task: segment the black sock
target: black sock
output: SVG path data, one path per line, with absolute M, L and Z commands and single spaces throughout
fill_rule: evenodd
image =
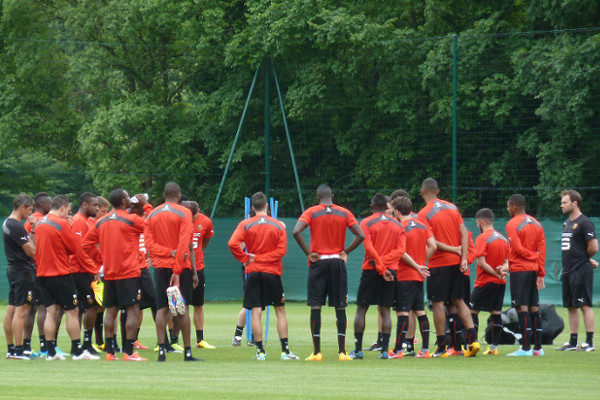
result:
M 362 348 L 363 336 L 364 332 L 356 332 L 354 333 L 355 339 L 355 352 L 358 353 Z
M 184 359 L 192 359 L 193 357 L 191 351 L 191 346 L 187 346 L 189 347 L 184 347 Z
M 81 343 L 80 339 L 75 339 L 77 340 L 72 340 L 71 353 L 71 354 L 75 356 L 79 356 L 82 352 Z
M 417 317 L 419 324 L 422 340 L 422 348 L 424 349 L 428 349 L 429 347 L 429 340 L 430 330 L 429 321 L 427 315 L 424 315 Z M 413 338 L 410 343 L 411 346 L 414 350 L 414 338 Z
M 321 318 L 321 309 L 312 309 L 310 316 L 310 325 L 313 342 L 314 348 L 314 354 L 320 353 L 320 340 Z
M 178 343 L 178 336 L 176 335 L 172 335 L 171 333 L 170 337 L 170 341 L 171 345 Z
M 124 349 L 126 346 L 126 326 L 127 314 L 125 310 L 122 310 L 120 314 L 120 320 L 121 334 L 122 344 L 121 348 Z
M 522 335 L 522 349 L 526 351 L 530 350 L 529 333 L 530 331 L 529 314 L 526 310 L 525 312 L 518 312 L 518 317 Z
M 474 331 L 475 335 L 474 340 L 477 340 L 478 336 L 479 321 L 478 314 L 471 314 L 474 326 Z
M 135 340 L 136 339 L 126 339 L 125 344 L 123 351 L 128 355 L 132 355 L 133 353 L 133 348 Z
M 437 348 L 436 352 L 439 353 L 446 351 L 446 335 L 437 335 Z
M 288 338 L 282 338 L 280 339 L 281 343 L 282 353 L 290 354 L 288 353 L 290 353 L 289 349 Z
M 406 340 L 407 344 L 407 349 L 406 347 L 407 352 L 414 352 L 414 338 L 407 338 Z M 429 336 L 426 337 L 429 338 Z
M 347 325 L 347 320 L 345 308 L 341 310 L 336 310 L 336 324 L 337 328 L 338 348 L 338 353 L 346 353 L 345 346 L 345 340 Z
M 23 350 L 26 351 L 31 351 L 31 340 L 30 338 L 28 339 L 24 339 L 23 342 Z
M 382 332 L 378 332 L 377 341 L 376 340 L 377 345 L 381 347 L 382 342 L 383 338 L 383 334 Z
M 257 353 L 263 353 L 265 352 L 263 346 L 263 342 L 261 341 L 255 341 L 255 345 L 257 349 Z
M 46 341 L 46 344 L 48 355 L 49 356 L 53 357 L 56 356 L 56 349 L 55 351 L 56 346 L 56 342 L 52 340 L 48 341 Z
M 14 344 L 8 344 L 8 352 L 9 354 L 14 355 L 16 352 Z
M 41 335 L 39 336 L 40 346 L 40 352 L 47 352 L 47 348 L 45 335 Z
M 569 344 L 573 347 L 576 347 L 577 345 L 578 339 L 578 335 L 576 332 L 575 334 L 571 333 L 570 336 L 569 340 Z
M 236 327 L 235 331 L 234 336 L 238 336 L 240 337 L 242 336 L 244 327 L 236 326 Z
M 449 314 L 447 318 L 449 329 L 449 345 L 456 350 L 459 350 L 459 344 L 457 334 L 457 326 L 458 314 Z
M 470 345 L 471 344 L 477 341 L 477 334 L 475 328 L 471 328 L 466 331 L 465 339 L 466 337 L 466 344 Z
M 532 327 L 534 335 L 534 350 L 538 350 L 541 349 L 542 341 L 542 331 L 541 320 L 540 316 L 539 311 L 535 311 L 537 312 L 531 313 Z
M 112 342 L 114 350 L 117 352 L 121 352 L 121 349 L 118 347 L 117 342 L 117 335 L 115 334 L 112 338 Z
M 383 333 L 382 338 L 382 348 L 381 353 L 387 353 L 389 350 L 389 343 L 391 334 L 389 333 Z
M 204 340 L 203 331 L 204 330 L 196 330 L 196 336 L 197 342 L 199 342 L 203 340 Z
M 23 355 L 23 345 L 17 345 L 19 346 L 14 346 L 14 354 L 18 355 L 19 356 Z
M 96 315 L 95 326 L 95 330 L 96 344 L 100 346 L 100 345 L 104 344 L 103 333 L 104 329 L 103 326 L 103 322 L 104 312 L 100 312 Z
M 136 331 L 135 341 L 137 341 L 139 339 L 139 335 L 140 329 L 139 327 Z
M 84 335 L 83 348 L 87 348 L 91 347 L 91 341 L 92 331 L 89 331 L 84 329 Z
M 591 332 L 586 332 L 586 342 L 589 346 L 593 346 L 593 337 L 594 333 L 593 331 Z
M 492 327 L 491 331 L 492 337 L 492 345 L 497 346 L 498 346 L 502 335 L 503 326 L 502 321 L 501 315 L 499 314 L 493 315 L 495 314 L 491 315 L 492 323 Z
M 398 316 L 397 319 L 397 329 L 398 335 L 397 337 L 394 351 L 396 352 L 402 349 L 402 346 L 405 340 L 408 327 L 409 320 L 409 316 Z
M 110 354 L 115 355 L 114 340 L 113 338 L 107 336 L 105 346 L 105 351 Z

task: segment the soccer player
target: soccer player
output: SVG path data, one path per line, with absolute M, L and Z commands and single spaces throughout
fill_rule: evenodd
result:
M 506 226 L 506 231 L 509 242 L 510 251 L 509 256 L 510 286 L 512 304 L 517 310 L 523 340 L 522 347 L 508 356 L 543 356 L 544 352 L 541 346 L 542 334 L 541 321 L 539 311 L 539 297 L 538 290 L 544 288 L 545 263 L 546 249 L 544 232 L 540 223 L 534 218 L 525 213 L 525 197 L 519 194 L 514 194 L 507 200 L 507 208 L 511 217 Z M 534 347 L 532 351 L 529 335 L 533 327 Z
M 96 349 L 103 350 L 105 346 L 104 345 L 103 335 L 104 329 L 104 309 L 102 306 L 97 313 L 94 328 L 96 339 Z M 105 198 L 101 196 L 97 196 L 98 204 L 98 211 L 96 217 L 88 219 L 88 228 L 90 228 L 105 215 L 107 214 L 110 206 L 110 204 Z
M 194 307 L 194 314 L 193 318 L 196 331 L 196 348 L 215 349 L 215 346 L 209 344 L 204 338 L 204 304 L 205 292 L 204 249 L 206 249 L 211 239 L 214 235 L 213 225 L 211 219 L 200 212 L 198 203 L 190 201 L 184 204 L 187 208 L 188 204 L 192 214 L 192 246 L 195 254 L 196 270 L 198 280 L 198 284 L 193 290 L 191 303 Z
M 430 327 L 428 318 L 425 312 L 424 297 L 424 279 L 430 275 L 426 263 L 436 249 L 436 244 L 431 229 L 426 222 L 412 217 L 412 202 L 406 197 L 398 197 L 392 202 L 397 220 L 400 221 L 406 233 L 406 253 L 400 261 L 398 266 L 396 298 L 397 324 L 397 332 L 394 350 L 390 354 L 390 358 L 403 358 L 402 345 L 407 335 L 409 322 L 409 314 L 411 310 L 418 320 L 422 341 L 422 348 L 418 353 L 414 354 L 414 332 L 406 341 L 408 342 L 406 355 L 413 355 L 418 358 L 430 358 L 429 345 L 429 339 Z
M 590 258 L 598 252 L 598 242 L 593 223 L 581 212 L 582 200 L 581 196 L 576 190 L 566 190 L 561 192 L 561 211 L 569 217 L 564 223 L 561 244 L 563 269 L 562 270 L 562 288 L 563 306 L 568 309 L 570 336 L 569 342 L 565 343 L 562 347 L 557 349 L 568 351 L 577 350 L 577 344 L 580 319 L 578 309 L 580 309 L 583 317 L 586 333 L 586 340 L 581 345 L 580 350 L 588 352 L 594 351 L 593 339 L 594 317 L 592 306 L 593 282 L 593 269 L 598 268 L 598 262 Z
M 127 312 L 126 329 L 126 338 L 123 361 L 147 361 L 133 350 L 138 325 L 139 311 L 139 303 L 141 299 L 139 257 L 139 236 L 144 232 L 145 222 L 140 216 L 125 212 L 130 205 L 130 199 L 128 193 L 122 189 L 115 189 L 110 193 L 109 200 L 114 210 L 107 214 L 93 226 L 84 238 L 82 246 L 87 253 L 99 264 L 104 265 L 104 275 L 105 283 L 103 299 L 103 306 L 105 307 L 106 361 L 118 360 L 115 354 L 113 339 L 115 331 L 114 321 L 119 308 L 125 308 Z
M 387 215 L 388 202 L 385 195 L 377 192 L 371 200 L 372 215 L 362 220 L 360 226 L 365 236 L 364 245 L 366 250 L 362 268 L 362 273 L 357 294 L 357 309 L 354 322 L 355 348 L 349 355 L 354 359 L 363 359 L 362 343 L 365 326 L 365 318 L 369 305 L 378 305 L 378 311 L 382 321 L 382 347 L 379 355 L 380 359 L 388 359 L 389 344 L 391 329 L 390 309 L 394 303 L 396 295 L 396 269 L 400 259 L 405 252 L 405 246 L 406 236 L 401 224 L 392 217 Z
M 72 221 L 70 216 L 71 204 L 69 198 L 63 195 L 58 195 L 52 199 L 52 204 L 50 212 L 36 224 L 35 230 L 36 236 L 36 252 L 35 259 L 37 267 L 36 273 L 40 280 L 42 301 L 46 308 L 47 313 L 44 328 L 46 334 L 48 353 L 47 360 L 65 360 L 64 356 L 56 352 L 56 344 L 55 337 L 59 306 L 65 311 L 67 331 L 72 341 L 71 350 L 72 360 L 100 359 L 81 348 L 77 292 L 69 269 L 68 256 L 83 251 L 70 225 Z
M 190 242 L 192 227 L 191 211 L 179 204 L 181 197 L 181 190 L 178 184 L 174 182 L 170 182 L 165 185 L 164 194 L 165 203 L 155 208 L 153 212 L 148 216 L 144 237 L 151 261 L 155 268 L 154 275 L 155 280 L 157 309 L 156 320 L 157 337 L 159 345 L 158 358 L 159 363 L 166 361 L 166 329 L 169 312 L 166 290 L 171 286 L 178 286 L 183 298 L 188 300 L 192 298 L 193 282 L 197 282 L 197 278 L 192 275 L 192 269 L 196 270 L 194 264 L 191 269 L 186 267 L 186 259 L 189 265 L 190 251 Z M 180 321 L 184 345 L 184 361 L 202 361 L 192 356 L 190 341 L 190 329 L 189 308 L 186 302 L 184 314 L 173 318 Z
M 258 192 L 252 195 L 251 203 L 256 215 L 239 223 L 228 243 L 230 250 L 236 259 L 246 265 L 247 285 L 244 295 L 243 307 L 252 311 L 252 329 L 255 345 L 257 350 L 255 360 L 266 360 L 266 353 L 263 347 L 262 336 L 261 314 L 263 309 L 270 305 L 274 306 L 277 319 L 277 328 L 281 343 L 281 360 L 299 360 L 299 357 L 289 350 L 288 337 L 288 328 L 285 307 L 285 299 L 283 287 L 281 282 L 282 266 L 281 260 L 287 249 L 287 243 L 286 228 L 284 224 L 267 215 L 267 199 L 263 192 Z M 246 251 L 241 249 L 244 242 Z
M 36 251 L 35 240 L 35 231 L 36 219 L 31 215 L 34 202 L 28 195 L 20 194 L 13 201 L 13 210 L 3 224 L 2 229 L 3 233 L 4 249 L 8 264 L 7 269 L 7 274 L 9 285 L 9 303 L 4 320 L 4 328 L 8 349 L 7 359 L 30 359 L 29 355 L 24 353 L 23 338 L 26 320 L 35 301 L 35 263 L 33 259 Z M 21 223 L 26 218 L 30 225 L 31 235 L 27 232 Z
M 98 354 L 96 350 L 92 347 L 92 335 L 99 307 L 96 301 L 91 285 L 92 281 L 100 281 L 100 267 L 84 252 L 80 252 L 69 257 L 69 265 L 78 294 L 79 319 L 80 325 L 83 321 L 84 335 L 84 339 L 82 348 L 93 354 Z M 77 213 L 73 217 L 73 222 L 71 227 L 80 245 L 83 239 L 89 230 L 88 219 L 96 217 L 98 210 L 98 201 L 95 195 L 89 192 L 85 192 L 79 196 L 79 203 L 80 207 Z
M 364 234 L 352 213 L 348 210 L 333 203 L 333 195 L 329 186 L 322 185 L 317 188 L 317 200 L 319 204 L 308 209 L 300 217 L 293 231 L 294 238 L 307 256 L 309 264 L 308 285 L 308 297 L 307 304 L 311 307 L 310 324 L 314 348 L 314 352 L 305 360 L 310 361 L 321 361 L 323 358 L 320 347 L 321 309 L 328 297 L 330 307 L 335 307 L 338 344 L 338 360 L 343 361 L 353 360 L 345 351 L 345 340 L 347 324 L 346 308 L 347 304 L 347 272 L 346 267 L 347 255 L 357 247 L 364 239 Z M 310 225 L 310 251 L 302 236 L 302 232 Z M 346 228 L 350 230 L 355 236 L 350 245 L 345 248 Z
M 432 178 L 427 178 L 422 182 L 421 195 L 427 204 L 418 214 L 419 218 L 428 222 L 431 226 L 436 241 L 452 246 L 461 246 L 461 255 L 441 250 L 438 245 L 437 249 L 429 260 L 430 276 L 427 281 L 428 298 L 432 301 L 433 312 L 438 346 L 432 357 L 448 357 L 446 346 L 445 326 L 446 320 L 444 308 L 444 302 L 449 299 L 457 309 L 459 316 L 467 330 L 467 341 L 468 345 L 464 353 L 464 357 L 471 357 L 476 355 L 480 348 L 474 328 L 470 312 L 463 299 L 465 291 L 463 274 L 468 268 L 467 258 L 468 248 L 468 234 L 459 211 L 454 204 L 437 198 L 439 191 L 437 181 Z
M 498 346 L 503 328 L 501 314 L 505 290 L 508 265 L 509 250 L 508 241 L 504 236 L 494 229 L 494 212 L 486 207 L 478 211 L 475 216 L 477 226 L 481 233 L 476 240 L 477 273 L 473 291 L 469 303 L 476 331 L 479 324 L 479 319 L 478 315 L 480 311 L 486 311 L 490 313 L 492 321 L 492 343 L 483 354 L 488 355 L 499 355 Z

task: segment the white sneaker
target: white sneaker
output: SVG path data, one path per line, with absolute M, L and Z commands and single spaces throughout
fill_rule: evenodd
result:
M 181 315 L 185 315 L 185 301 L 178 287 L 176 286 L 170 286 L 166 291 L 167 296 L 168 300 L 169 308 L 173 316 Z
M 62 355 L 60 353 L 56 353 L 56 354 L 57 355 L 53 356 L 48 355 L 46 358 L 47 361 L 62 360 L 66 360 L 66 358 Z
M 593 345 L 589 345 L 589 344 L 584 342 L 584 343 L 581 344 L 580 347 L 579 351 L 591 352 L 595 351 L 595 349 Z
M 285 360 L 283 361 L 290 360 L 300 360 L 300 357 L 299 357 L 292 352 L 288 353 L 282 353 L 281 358 L 281 360 Z
M 80 355 L 76 356 L 74 355 L 72 358 L 72 360 L 98 360 L 100 356 L 96 356 L 91 354 L 86 350 L 84 350 Z

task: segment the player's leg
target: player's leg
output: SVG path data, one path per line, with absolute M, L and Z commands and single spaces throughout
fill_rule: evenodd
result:
M 387 358 L 389 350 L 389 345 L 391 333 L 391 329 L 390 306 L 382 305 L 379 308 L 382 321 L 382 348 L 380 354 L 380 358 Z
M 27 315 L 25 319 L 24 327 L 23 340 L 23 349 L 25 354 L 31 356 L 34 354 L 31 348 L 31 340 L 34 327 L 37 308 L 37 304 L 34 302 L 32 302 Z
M 25 324 L 25 320 L 27 319 L 31 306 L 26 303 L 16 306 L 15 309 L 14 314 L 12 322 L 12 332 L 14 339 L 14 343 L 17 357 L 23 356 L 23 336 Z
M 36 323 L 38 328 L 38 332 L 40 344 L 40 353 L 48 354 L 47 353 L 46 338 L 45 333 L 44 326 L 46 315 L 46 307 L 42 304 L 37 305 L 37 312 Z
M 584 324 L 586 332 L 586 339 L 585 343 L 587 346 L 582 345 L 582 349 L 586 351 L 593 351 L 594 349 L 593 343 L 594 325 L 594 313 L 592 307 L 586 305 L 581 307 L 581 309 L 583 316 Z
M 118 308 L 115 306 L 106 308 L 105 309 L 104 313 L 105 317 L 105 321 L 103 325 L 105 333 L 106 341 L 105 346 L 105 350 L 107 354 L 106 359 L 107 361 L 116 360 L 115 349 L 114 337 L 116 325 L 115 324 L 115 320 L 118 313 Z
M 430 358 L 429 347 L 429 336 L 430 328 L 429 321 L 424 309 L 420 310 L 415 310 L 414 315 L 416 316 L 419 323 L 419 328 L 421 336 L 422 342 L 422 347 L 416 357 L 423 358 Z
M 356 359 L 360 359 L 363 358 L 362 353 L 362 344 L 365 325 L 366 312 L 368 311 L 369 305 L 357 305 L 356 314 L 355 313 L 354 324 L 355 348 L 351 353 L 350 356 Z
M 246 316 L 247 310 L 243 307 L 238 314 L 238 316 L 235 330 L 233 339 L 232 340 L 232 345 L 236 347 L 240 346 L 243 333 L 243 330 L 246 324 Z
M 93 331 L 96 321 L 96 317 L 98 313 L 99 306 L 95 303 L 89 307 L 85 313 L 83 318 L 84 338 L 82 349 L 86 350 L 92 354 L 97 354 L 96 350 L 92 347 L 92 337 Z
M 49 333 L 46 336 L 46 340 L 48 351 L 48 357 L 52 358 L 56 356 L 56 349 L 55 351 L 56 343 L 56 334 L 55 336 L 56 328 L 56 321 L 58 317 L 58 311 L 59 307 L 58 304 L 54 304 L 50 305 L 46 304 L 46 317 L 44 323 L 44 331 Z
M 15 310 L 15 306 L 10 304 L 7 308 L 3 323 L 3 326 L 6 340 L 8 349 L 7 358 L 14 358 L 14 340 L 12 326 L 12 322 L 14 318 Z
M 252 318 L 251 325 L 253 336 L 257 350 L 257 353 L 265 353 L 263 346 L 262 335 L 262 307 L 252 307 L 251 312 Z
M 310 361 L 317 360 L 322 360 L 320 344 L 321 318 L 321 308 L 325 303 L 327 294 L 328 266 L 323 259 L 310 264 L 309 268 L 307 290 L 307 304 L 310 308 L 310 330 L 313 343 L 313 352 L 306 360 Z

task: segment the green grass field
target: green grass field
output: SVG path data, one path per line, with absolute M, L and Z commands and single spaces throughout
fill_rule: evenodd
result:
M 194 349 L 194 355 L 206 359 L 204 363 L 183 363 L 181 354 L 170 354 L 166 363 L 156 363 L 156 354 L 151 350 L 139 352 L 150 361 L 141 363 L 94 361 L 75 361 L 49 362 L 42 359 L 30 361 L 0 360 L 0 399 L 120 399 L 125 398 L 148 399 L 234 398 L 252 399 L 299 398 L 481 399 L 487 397 L 498 399 L 599 399 L 600 350 L 594 353 L 572 352 L 557 352 L 552 349 L 568 340 L 568 328 L 555 341 L 554 346 L 545 346 L 546 357 L 514 358 L 503 356 L 518 347 L 514 346 L 500 346 L 502 356 L 494 357 L 479 355 L 475 358 L 379 360 L 376 353 L 365 353 L 365 359 L 348 362 L 337 362 L 334 310 L 323 310 L 322 348 L 325 359 L 322 363 L 309 363 L 304 361 L 286 362 L 279 360 L 280 346 L 272 312 L 266 362 L 252 361 L 255 347 L 231 347 L 231 341 L 240 302 L 207 303 L 205 334 L 207 341 L 217 346 L 216 350 Z M 308 327 L 309 309 L 302 303 L 289 303 L 287 307 L 291 350 L 303 358 L 313 351 Z M 140 337 L 141 342 L 149 346 L 156 342 L 152 321 L 148 310 Z M 367 347 L 376 337 L 376 317 L 374 308 L 369 311 L 364 343 Z M 70 348 L 70 342 L 64 329 L 59 335 L 59 345 L 67 352 Z M 350 322 L 348 332 L 348 349 L 353 348 L 353 330 Z M 348 310 L 349 321 L 353 320 L 355 308 L 352 304 Z M 6 354 L 6 343 L 2 338 L 0 352 Z M 38 348 L 37 334 L 34 330 L 33 347 Z M 6 306 L 0 306 L 0 318 L 4 317 Z M 567 313 L 561 308 L 557 308 L 564 319 Z M 481 317 L 484 322 L 487 316 L 484 312 Z M 597 311 L 596 329 L 600 316 Z

